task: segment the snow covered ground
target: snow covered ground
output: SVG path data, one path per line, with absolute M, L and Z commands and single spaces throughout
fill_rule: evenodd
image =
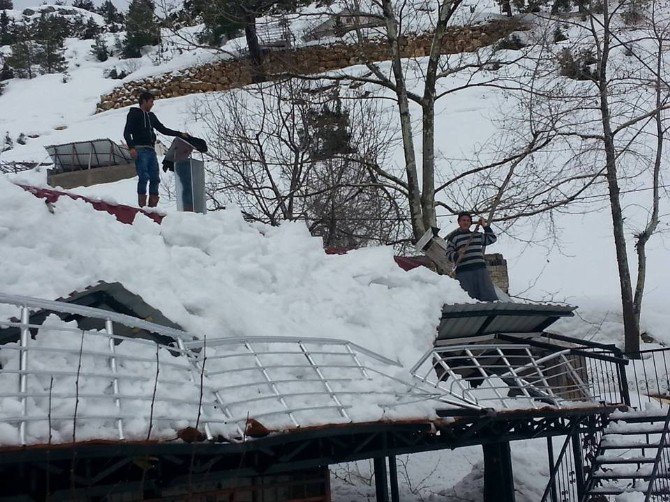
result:
M 168 216 L 160 226 L 143 217 L 129 227 L 81 202 L 62 199 L 53 215 L 42 202 L 8 181 L 45 185 L 46 172 L 41 170 L 0 177 L 0 238 L 0 292 L 55 299 L 100 281 L 119 281 L 188 330 L 212 337 L 278 334 L 346 338 L 408 366 L 430 346 L 442 303 L 469 301 L 454 281 L 419 269 L 406 274 L 393 263 L 391 248 L 370 248 L 339 256 L 325 256 L 318 239 L 312 238 L 302 224 L 284 224 L 279 229 L 246 224 L 235 209 L 202 215 L 177 213 L 169 199 L 160 203 Z M 579 306 L 579 316 L 556 325 L 565 334 L 623 345 L 618 284 L 608 211 L 600 204 L 585 214 L 562 214 L 556 222 L 560 232 L 560 246 L 529 245 L 502 236 L 490 251 L 503 253 L 508 262 L 511 293 L 538 300 L 565 301 Z M 69 78 L 49 74 L 30 80 L 10 80 L 0 100 L 0 145 L 5 134 L 16 140 L 22 132 L 28 141 L 0 154 L 0 161 L 45 161 L 46 145 L 101 138 L 121 141 L 126 110 L 113 110 L 93 115 L 98 98 L 120 82 L 104 78 L 103 71 L 116 66 L 135 69 L 129 80 L 208 60 L 204 52 L 186 54 L 164 66 L 156 66 L 149 55 L 130 64 L 113 58 L 102 64 L 89 53 L 90 41 L 68 40 Z M 483 471 L 479 448 L 412 455 L 399 471 L 408 473 L 401 500 L 480 501 Z M 479 91 L 467 91 L 440 109 L 436 133 L 444 156 L 463 154 L 495 133 L 493 117 L 500 96 Z M 642 327 L 659 341 L 670 342 L 669 323 L 670 271 L 666 221 L 662 232 L 650 241 L 647 291 L 642 316 Z M 537 501 L 547 479 L 543 441 L 512 445 L 519 501 Z M 337 502 L 373 499 L 374 485 L 366 461 L 334 468 L 333 493 Z M 192 118 L 196 95 L 157 101 L 154 111 L 166 126 L 202 136 L 203 126 Z M 135 203 L 134 181 L 73 190 L 82 194 L 128 204 Z M 445 217 L 439 222 L 444 229 L 455 225 L 454 218 Z

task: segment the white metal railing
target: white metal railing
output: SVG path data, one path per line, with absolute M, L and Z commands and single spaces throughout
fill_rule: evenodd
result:
M 545 350 L 528 343 L 482 343 L 440 346 L 428 351 L 407 374 L 398 363 L 345 340 L 295 337 L 198 338 L 184 331 L 161 326 L 121 314 L 66 303 L 0 294 L 0 313 L 12 319 L 0 320 L 0 341 L 12 330 L 14 340 L 0 345 L 0 445 L 74 442 L 89 439 L 160 439 L 178 437 L 180 430 L 190 427 L 200 428 L 208 439 L 245 440 L 247 419 L 256 419 L 272 431 L 316 425 L 375 421 L 384 418 L 390 409 L 396 418 L 433 418 L 436 408 L 535 408 L 548 405 L 564 407 L 587 403 L 619 403 L 616 364 L 596 354 L 559 348 Z M 152 338 L 132 338 L 114 333 L 121 326 L 136 328 Z M 86 326 L 96 323 L 96 329 L 81 330 L 75 322 L 63 320 L 73 316 L 86 319 Z M 172 341 L 166 344 L 155 340 L 155 334 Z M 41 310 L 55 315 L 32 315 Z
M 548 404 L 560 407 L 569 406 L 576 401 L 601 402 L 601 396 L 596 396 L 588 376 L 583 357 L 574 357 L 569 349 L 541 353 L 535 347 L 521 343 L 507 344 L 467 344 L 436 347 L 426 353 L 409 372 L 420 381 L 449 394 L 456 400 L 472 406 L 501 408 L 542 407 Z
M 395 416 L 417 418 L 431 416 L 441 392 L 423 389 L 411 379 L 404 381 L 392 375 L 398 373 L 399 364 L 347 341 L 332 339 L 285 337 L 198 339 L 188 333 L 112 312 L 60 302 L 0 294 L 0 312 L 17 312 L 14 318 L 0 321 L 0 331 L 19 330 L 16 340 L 0 345 L 0 422 L 4 427 L 0 432 L 0 445 L 74 442 L 89 439 L 148 439 L 175 438 L 186 426 L 202 429 L 208 439 L 244 440 L 246 420 L 253 417 L 272 431 L 321 424 L 379 420 L 390 408 L 397 408 Z M 175 343 L 166 344 L 150 339 L 128 337 L 114 334 L 118 324 L 171 338 Z M 81 330 L 73 321 L 63 321 L 68 314 L 97 321 L 98 329 Z M 39 311 L 54 313 L 38 323 L 33 314 Z M 7 439 L 10 428 L 16 429 L 15 439 Z M 416 404 L 422 402 L 431 404 L 422 408 Z

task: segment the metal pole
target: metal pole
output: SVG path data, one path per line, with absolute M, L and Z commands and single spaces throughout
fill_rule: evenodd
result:
M 388 457 L 389 467 L 389 477 L 391 492 L 391 502 L 399 502 L 399 491 L 397 473 L 397 467 L 395 454 Z
M 585 484 L 583 462 L 581 445 L 579 432 L 575 431 L 572 435 L 572 446 L 575 465 L 575 475 L 578 499 L 582 500 L 584 493 L 584 488 Z
M 550 435 L 547 439 L 547 446 L 549 465 L 550 476 L 551 490 L 551 502 L 558 502 L 555 480 L 555 471 L 554 458 L 552 437 Z
M 28 410 L 27 392 L 28 364 L 28 341 L 30 337 L 29 326 L 29 308 L 24 305 L 21 309 L 21 333 L 20 344 L 21 348 L 20 357 L 20 374 L 19 381 L 22 409 L 22 415 L 24 420 L 20 422 L 19 431 L 20 441 L 22 445 L 26 445 L 26 421 Z
M 374 457 L 374 469 L 376 493 L 376 502 L 390 502 L 389 497 L 389 493 L 387 481 L 387 476 L 386 461 L 385 457 Z
M 121 417 L 121 402 L 119 396 L 120 393 L 119 388 L 119 382 L 117 376 L 117 365 L 115 349 L 115 344 L 112 319 L 107 319 L 105 323 L 105 328 L 108 335 L 108 345 L 110 352 L 110 356 L 109 363 L 112 374 L 115 375 L 112 381 L 112 389 L 114 397 L 114 402 L 119 416 L 116 421 L 118 435 L 120 440 L 125 439 L 123 428 L 123 421 Z

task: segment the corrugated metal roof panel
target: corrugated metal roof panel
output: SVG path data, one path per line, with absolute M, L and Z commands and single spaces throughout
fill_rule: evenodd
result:
M 438 339 L 457 338 L 487 334 L 512 332 L 517 333 L 527 333 L 540 332 L 561 317 L 572 316 L 576 307 L 563 305 L 547 304 L 529 304 L 505 302 L 496 302 L 492 303 L 481 303 L 444 305 L 442 311 L 442 318 L 438 330 Z

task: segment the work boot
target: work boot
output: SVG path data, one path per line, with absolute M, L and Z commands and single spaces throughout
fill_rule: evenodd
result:
M 145 194 L 138 194 L 138 205 L 140 208 L 146 206 L 147 204 L 147 195 Z
M 150 195 L 148 201 L 148 206 L 154 208 L 152 207 L 157 207 L 159 200 L 159 196 L 157 195 Z

